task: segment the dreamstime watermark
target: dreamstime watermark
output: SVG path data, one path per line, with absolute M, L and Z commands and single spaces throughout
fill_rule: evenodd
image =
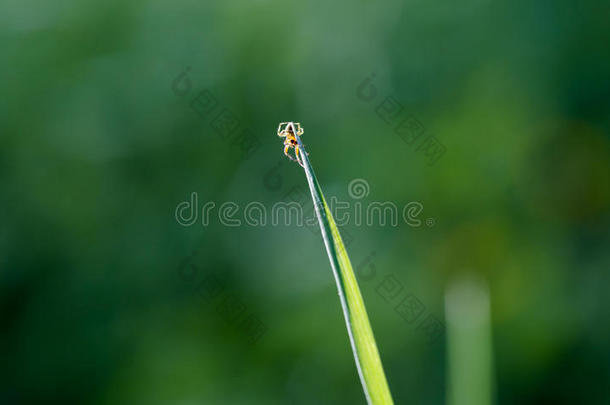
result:
M 249 226 L 253 227 L 266 226 L 309 226 L 316 225 L 318 220 L 313 210 L 308 210 L 309 215 L 305 216 L 302 201 L 278 201 L 269 208 L 261 202 L 253 201 L 241 205 L 232 201 L 228 201 L 218 204 L 212 201 L 205 202 L 200 207 L 198 192 L 192 192 L 188 201 L 183 201 L 176 206 L 175 213 L 176 221 L 183 226 L 191 226 L 200 220 L 203 226 L 208 226 L 212 216 L 217 216 L 219 223 L 225 226 L 232 227 Z M 401 220 L 411 227 L 434 226 L 435 222 L 434 218 L 422 219 L 420 215 L 423 210 L 423 203 L 416 201 L 412 201 L 401 207 L 391 201 L 375 201 L 365 204 L 362 200 L 369 195 L 370 188 L 368 182 L 363 179 L 354 179 L 349 183 L 348 192 L 353 201 L 341 201 L 333 195 L 329 201 L 329 207 L 337 225 L 342 226 L 350 224 L 357 226 L 385 226 L 398 227 Z M 318 207 L 318 211 L 325 213 L 324 207 Z
M 190 256 L 184 257 L 178 267 L 178 274 L 180 278 L 186 285 L 190 285 L 196 294 L 206 303 L 214 307 L 219 317 L 227 324 L 231 326 L 242 336 L 249 342 L 254 344 L 265 334 L 268 328 L 264 322 L 256 314 L 249 310 L 248 306 L 237 293 L 229 289 L 219 276 L 209 271 L 201 270 L 195 263 L 195 257 L 199 251 L 199 247 L 192 252 Z
M 446 147 L 435 137 L 430 135 L 423 137 L 426 130 L 423 124 L 412 114 L 405 114 L 403 105 L 393 95 L 388 96 L 376 106 L 374 110 L 378 117 L 388 125 L 392 126 L 396 134 L 404 141 L 407 146 L 412 146 L 417 145 L 415 151 L 423 153 L 428 160 L 428 165 L 432 166 L 446 153 Z M 356 97 L 363 102 L 368 103 L 374 100 L 379 92 L 373 82 L 377 74 L 373 73 L 369 76 L 364 78 L 360 84 L 356 88 Z
M 189 75 L 191 68 L 187 67 L 177 76 L 172 81 L 171 86 L 172 92 L 180 99 L 188 98 L 191 110 L 204 120 L 210 119 L 210 126 L 222 140 L 226 142 L 232 147 L 238 148 L 244 159 L 249 158 L 262 144 L 252 130 L 244 126 L 239 118 L 230 109 L 225 106 L 220 104 L 215 96 L 207 89 L 203 89 L 197 92 L 193 97 L 191 93 L 193 85 Z
M 415 326 L 415 329 L 423 335 L 428 343 L 435 344 L 441 340 L 445 331 L 445 326 L 443 322 L 430 311 L 426 311 L 426 307 L 423 303 L 413 292 L 407 291 L 403 285 L 394 274 L 386 274 L 381 281 L 376 281 L 375 291 L 387 304 L 392 306 L 395 312 L 403 319 L 406 324 Z M 354 266 L 355 271 L 358 279 L 364 283 L 370 282 L 376 279 L 378 274 L 375 262 L 376 252 L 373 251 Z

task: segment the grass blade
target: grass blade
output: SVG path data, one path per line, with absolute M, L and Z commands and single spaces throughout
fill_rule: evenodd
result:
M 445 296 L 447 327 L 448 371 L 448 405 L 491 405 L 493 396 L 492 389 L 493 359 L 490 300 L 487 284 L 483 280 L 464 276 L 448 285 Z
M 351 345 L 359 375 L 368 403 L 372 405 L 385 404 L 393 404 L 375 340 L 370 324 L 361 293 L 353 269 L 336 224 L 321 189 L 299 136 L 295 136 L 301 151 L 300 155 L 303 165 L 320 225 L 322 235 L 336 282 Z M 293 123 L 289 123 L 294 134 L 296 133 Z

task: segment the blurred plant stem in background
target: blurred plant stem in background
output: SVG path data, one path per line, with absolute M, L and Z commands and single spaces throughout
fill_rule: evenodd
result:
M 445 298 L 447 332 L 448 368 L 448 405 L 487 405 L 491 403 L 492 395 L 492 349 L 489 296 L 487 284 L 480 280 L 464 277 L 450 283 L 446 289 Z

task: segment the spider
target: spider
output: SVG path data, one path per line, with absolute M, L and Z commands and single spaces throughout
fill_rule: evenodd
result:
M 304 165 L 300 156 L 301 150 L 299 149 L 297 137 L 303 135 L 304 131 L 299 123 L 289 122 L 283 122 L 279 124 L 277 133 L 279 137 L 284 137 L 284 154 L 292 160 L 298 162 L 303 168 Z M 288 154 L 289 149 L 293 147 L 295 148 L 295 155 L 296 159 Z M 294 131 L 296 130 L 296 136 Z

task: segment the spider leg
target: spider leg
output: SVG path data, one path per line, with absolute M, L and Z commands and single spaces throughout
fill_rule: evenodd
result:
M 303 149 L 299 149 L 299 152 L 302 153 L 304 152 L 308 157 L 309 155 L 309 153 L 305 151 L 305 153 Z M 303 144 L 302 143 L 303 147 L 307 145 Z
M 288 131 L 292 122 L 283 122 L 279 124 L 278 129 L 278 136 L 283 137 L 285 137 L 289 131 Z M 284 128 L 281 127 L 284 126 Z
M 293 127 L 296 135 L 302 135 L 304 132 L 303 128 L 301 127 L 300 123 L 293 123 Z
M 295 146 L 295 155 L 297 159 L 297 162 L 303 167 L 305 167 L 303 161 L 302 163 L 302 158 L 300 156 L 300 150 L 298 146 Z
M 288 153 L 289 150 L 291 146 L 290 144 L 286 144 L 286 145 L 284 149 L 284 154 L 289 158 L 294 161 L 296 160 L 289 154 Z

